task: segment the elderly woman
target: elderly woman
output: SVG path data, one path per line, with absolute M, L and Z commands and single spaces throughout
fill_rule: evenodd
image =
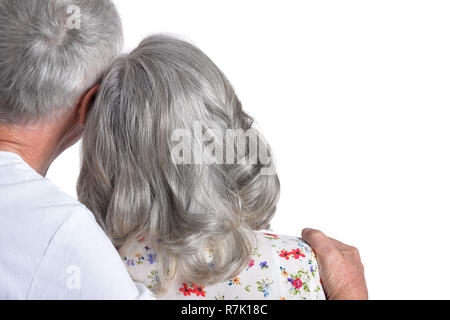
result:
M 270 148 L 255 128 L 252 118 L 245 113 L 231 85 L 215 64 L 201 51 L 190 43 L 169 36 L 157 35 L 146 38 L 130 55 L 119 58 L 105 75 L 95 103 L 90 111 L 84 135 L 82 168 L 78 183 L 79 199 L 92 211 L 117 247 L 133 279 L 146 285 L 163 299 L 324 299 L 317 262 L 309 246 L 299 238 L 265 233 L 274 214 L 279 195 L 279 181 L 270 158 Z

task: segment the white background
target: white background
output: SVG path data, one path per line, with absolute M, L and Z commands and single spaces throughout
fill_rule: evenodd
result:
M 282 196 L 273 226 L 274 231 L 285 234 L 299 235 L 303 227 L 320 228 L 328 234 L 359 248 L 365 265 L 370 295 L 372 299 L 450 298 L 447 289 L 450 285 L 449 231 L 450 197 L 450 3 L 446 1 L 361 1 L 288 1 L 234 0 L 220 1 L 118 0 L 117 4 L 123 18 L 127 49 L 133 48 L 146 35 L 156 32 L 168 32 L 186 36 L 207 53 L 223 70 L 234 85 L 246 109 L 255 117 L 276 154 L 282 186 Z M 64 190 L 75 196 L 75 186 L 78 169 L 78 147 L 74 147 L 57 160 L 48 176 Z

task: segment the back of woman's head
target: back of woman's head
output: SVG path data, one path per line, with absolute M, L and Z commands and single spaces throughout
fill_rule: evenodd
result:
M 120 247 L 129 236 L 145 234 L 159 254 L 159 276 L 163 289 L 174 273 L 181 273 L 186 280 L 203 285 L 212 284 L 232 278 L 240 272 L 249 261 L 254 245 L 253 230 L 267 228 L 275 210 L 279 194 L 279 182 L 276 174 L 266 169 L 273 164 L 260 159 L 262 149 L 271 159 L 269 148 L 253 125 L 253 120 L 244 111 L 232 87 L 222 73 L 206 55 L 190 43 L 169 36 L 157 35 L 146 38 L 132 53 L 117 60 L 104 77 L 95 103 L 90 111 L 84 136 L 82 168 L 78 183 L 79 198 L 94 214 L 114 243 Z

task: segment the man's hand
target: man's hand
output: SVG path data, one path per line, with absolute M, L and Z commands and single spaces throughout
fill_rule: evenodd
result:
M 329 300 L 364 300 L 368 299 L 368 292 L 364 275 L 364 268 L 357 248 L 342 243 L 334 239 L 328 237 L 320 231 L 312 229 L 304 229 L 302 232 L 302 238 L 312 247 L 316 254 L 319 265 L 319 270 L 325 292 Z

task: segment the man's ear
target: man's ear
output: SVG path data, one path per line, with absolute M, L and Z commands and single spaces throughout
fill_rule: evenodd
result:
M 77 108 L 78 109 L 79 121 L 82 125 L 86 125 L 87 116 L 94 101 L 97 93 L 99 89 L 99 85 L 97 84 L 87 91 L 83 97 L 81 97 L 80 101 Z

